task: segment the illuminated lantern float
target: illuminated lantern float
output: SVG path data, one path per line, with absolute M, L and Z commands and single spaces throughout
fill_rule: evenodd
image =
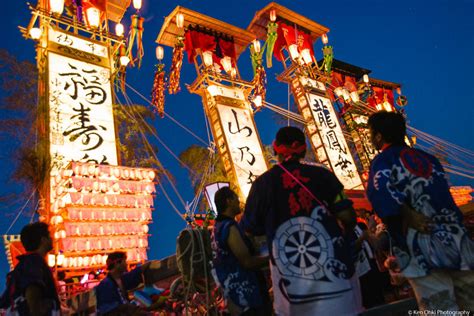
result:
M 329 29 L 294 12 L 276 3 L 271 3 L 257 13 L 247 29 L 254 33 L 257 38 L 272 42 L 271 48 L 267 52 L 267 66 L 272 53 L 277 60 L 281 61 L 284 67 L 284 71 L 276 79 L 290 84 L 291 90 L 299 111 L 306 122 L 306 132 L 317 159 L 321 163 L 332 169 L 347 190 L 354 190 L 363 194 L 363 182 L 352 152 L 351 152 L 336 110 L 329 95 L 327 85 L 331 71 L 332 59 L 332 47 L 327 45 L 328 39 L 326 34 Z M 322 39 L 323 45 L 324 62 L 319 66 L 314 55 L 313 44 L 318 38 Z
M 104 267 L 108 253 L 119 250 L 126 252 L 128 263 L 139 263 L 147 259 L 148 235 L 148 225 L 152 219 L 155 170 L 119 166 L 113 108 L 113 83 L 124 72 L 128 62 L 140 61 L 140 47 L 135 58 L 131 53 L 131 46 L 126 54 L 120 53 L 126 51 L 123 26 L 120 22 L 131 1 L 115 0 L 103 1 L 95 0 L 66 2 L 59 0 L 39 0 L 37 7 L 31 7 L 33 16 L 27 29 L 23 29 L 24 36 L 38 41 L 37 52 L 39 79 L 39 122 L 48 122 L 46 126 L 39 126 L 38 132 L 44 152 L 48 152 L 51 159 L 50 177 L 39 191 L 41 196 L 40 220 L 49 223 L 54 237 L 54 249 L 48 259 L 50 265 L 67 272 L 68 277 Z M 130 32 L 136 39 L 137 45 L 141 46 L 141 33 L 144 29 L 140 26 L 139 33 Z M 117 31 L 116 35 L 109 33 L 109 21 Z M 141 1 L 133 1 L 138 13 Z M 66 10 L 74 15 L 73 19 L 66 16 Z M 133 18 L 140 20 L 137 13 Z
M 241 52 L 255 39 L 254 35 L 247 31 L 194 11 L 181 7 L 177 7 L 166 17 L 162 28 L 156 40 L 158 44 L 174 47 L 183 40 L 189 63 L 194 63 L 197 71 L 197 78 L 188 88 L 190 92 L 198 94 L 202 97 L 205 112 L 211 124 L 212 133 L 229 181 L 241 198 L 245 199 L 255 178 L 267 170 L 268 166 L 263 153 L 263 149 L 253 117 L 253 109 L 250 100 L 259 100 L 252 104 L 258 107 L 264 100 L 264 89 L 254 81 L 250 82 L 241 79 L 237 65 L 237 59 Z M 173 63 L 180 62 L 173 57 Z M 258 96 L 254 91 L 259 91 Z

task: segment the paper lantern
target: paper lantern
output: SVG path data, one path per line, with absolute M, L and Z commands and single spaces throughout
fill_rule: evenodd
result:
M 47 262 L 49 267 L 54 267 L 56 263 L 55 256 L 54 254 L 48 254 L 47 258 Z
M 273 8 L 270 12 L 269 17 L 271 22 L 275 22 L 276 20 L 277 15 L 276 14 L 276 10 L 274 9 Z
M 298 50 L 298 48 L 296 44 L 293 44 L 288 47 L 288 48 L 290 55 L 293 60 L 297 60 L 300 56 Z
M 42 31 L 41 29 L 37 27 L 34 27 L 30 29 L 29 32 L 30 37 L 34 40 L 38 40 L 41 36 L 42 35 Z
M 184 24 L 184 15 L 182 13 L 178 13 L 176 16 L 176 26 L 179 28 L 183 28 Z
M 206 67 L 212 66 L 213 62 L 212 55 L 212 51 L 204 51 L 202 54 L 203 61 Z
M 328 43 L 328 38 L 327 34 L 323 34 L 322 37 L 322 41 L 324 45 L 327 45 Z
M 253 48 L 256 53 L 259 53 L 261 51 L 261 47 L 260 42 L 258 39 L 256 39 L 252 41 Z
M 120 65 L 124 67 L 126 67 L 130 61 L 130 58 L 127 56 L 120 56 Z
M 142 0 L 133 0 L 133 5 L 136 10 L 140 10 L 142 6 Z
M 148 172 L 148 176 L 149 180 L 154 180 L 155 176 L 155 172 L 151 170 Z
M 226 72 L 229 73 L 230 73 L 231 69 L 232 69 L 232 65 L 231 58 L 228 56 L 226 56 L 221 59 L 221 64 Z
M 51 0 L 49 1 L 50 9 L 51 13 L 58 14 L 56 15 L 61 15 L 63 11 L 64 7 L 64 0 Z
M 368 82 L 369 84 L 369 76 L 366 74 L 364 74 L 363 77 L 363 82 L 367 84 Z
M 309 49 L 308 50 L 307 48 L 302 50 L 301 55 L 305 64 L 310 65 L 313 61 L 312 56 Z
M 118 37 L 122 37 L 124 33 L 124 27 L 121 23 L 117 23 L 115 27 L 115 32 Z

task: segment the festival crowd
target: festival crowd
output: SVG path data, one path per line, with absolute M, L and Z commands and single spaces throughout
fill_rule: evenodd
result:
M 272 144 L 279 163 L 254 180 L 243 210 L 237 193 L 228 187 L 221 188 L 215 195 L 217 214 L 211 237 L 213 275 L 224 296 L 227 313 L 232 315 L 356 315 L 387 302 L 387 292 L 392 285 L 404 284 L 413 291 L 419 310 L 427 313 L 441 311 L 474 311 L 474 243 L 463 224 L 463 216 L 451 196 L 443 168 L 437 159 L 424 151 L 406 145 L 406 126 L 404 117 L 399 113 L 381 111 L 374 114 L 368 120 L 372 143 L 379 153 L 372 162 L 367 187 L 367 196 L 374 211 L 356 214 L 351 200 L 345 195 L 343 185 L 331 171 L 323 166 L 304 164 L 302 160 L 306 152 L 305 134 L 297 127 L 284 127 L 279 130 Z M 10 315 L 60 315 L 61 309 L 56 282 L 44 258 L 53 247 L 47 223 L 33 223 L 24 227 L 21 233 L 21 241 L 28 253 L 19 257 L 19 263 L 7 277 L 7 288 L 0 301 L 0 307 L 8 308 Z M 127 292 L 143 282 L 143 274 L 155 264 L 151 261 L 127 272 L 126 253 L 116 252 L 109 255 L 107 261 L 108 274 L 94 289 L 97 300 L 97 315 L 142 315 L 146 311 L 130 302 Z M 257 249 L 254 239 L 259 236 L 266 236 L 266 245 Z

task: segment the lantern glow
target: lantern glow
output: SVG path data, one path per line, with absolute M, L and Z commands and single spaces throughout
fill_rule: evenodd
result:
M 307 48 L 302 50 L 301 55 L 305 64 L 310 65 L 313 61 L 309 48 L 308 50 Z
M 64 0 L 51 0 L 49 1 L 50 9 L 51 13 L 59 15 L 61 15 L 63 11 L 64 7 Z
M 253 48 L 255 52 L 256 53 L 260 53 L 261 49 L 260 41 L 258 39 L 254 39 L 256 40 L 253 40 L 252 45 L 253 43 Z
M 133 0 L 133 5 L 136 10 L 140 10 L 142 6 L 142 0 Z
M 205 65 L 206 66 L 208 67 L 212 66 L 213 62 L 212 57 L 212 51 L 204 51 L 202 54 L 203 61 Z
M 40 28 L 34 27 L 30 29 L 29 32 L 30 37 L 34 40 L 38 40 L 41 37 L 42 31 Z
M 255 106 L 257 109 L 261 107 L 262 105 L 262 97 L 259 95 L 257 95 L 253 100 L 253 102 Z
M 229 56 L 225 56 L 225 57 L 221 59 L 221 64 L 226 72 L 230 74 L 230 72 L 232 68 L 231 58 Z
M 178 13 L 176 16 L 176 26 L 179 28 L 183 28 L 184 24 L 184 15 L 182 13 Z
M 130 58 L 127 56 L 120 56 L 120 62 L 121 66 L 126 67 L 130 61 Z
M 162 46 L 157 46 L 156 49 L 156 57 L 160 62 L 164 57 L 164 50 Z
M 288 48 L 290 55 L 293 60 L 295 60 L 299 59 L 300 55 L 299 56 L 298 48 L 296 44 L 293 44 L 288 47 Z
M 324 45 L 327 45 L 328 43 L 328 38 L 327 34 L 323 34 L 321 38 Z
M 271 10 L 269 15 L 270 19 L 271 22 L 275 22 L 276 20 L 276 11 L 277 10 L 273 9 Z
M 117 36 L 122 37 L 124 34 L 124 27 L 121 23 L 117 23 L 115 27 L 115 32 Z
M 364 74 L 363 77 L 363 82 L 367 84 L 368 82 L 369 84 L 369 76 L 366 74 Z
M 94 7 L 89 7 L 86 11 L 87 20 L 90 27 L 94 28 L 98 28 L 100 24 L 100 10 Z

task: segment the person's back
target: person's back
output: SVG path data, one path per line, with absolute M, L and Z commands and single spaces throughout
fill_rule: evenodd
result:
M 47 224 L 40 222 L 36 222 L 25 226 L 22 230 L 21 235 L 21 241 L 25 249 L 29 252 L 17 257 L 19 262 L 14 269 L 8 276 L 7 287 L 6 291 L 2 297 L 2 308 L 8 308 L 8 311 L 14 315 L 27 316 L 32 314 L 37 315 L 59 315 L 60 309 L 60 303 L 54 279 L 52 273 L 45 260 L 45 256 L 52 248 L 52 242 Z
M 357 297 L 359 291 L 357 281 L 353 277 L 354 273 L 353 260 L 346 238 L 336 218 L 351 213 L 352 231 L 355 220 L 351 202 L 343 197 L 343 187 L 333 173 L 323 167 L 305 165 L 297 162 L 305 149 L 303 133 L 292 129 L 289 133 L 296 132 L 301 139 L 297 141 L 289 141 L 289 156 L 256 179 L 250 191 L 241 224 L 246 231 L 253 235 L 266 235 L 270 250 L 275 312 L 279 315 L 312 315 L 319 313 L 343 315 L 356 314 L 361 310 Z M 274 145 L 276 152 L 282 145 L 282 143 Z M 300 150 L 294 158 L 292 149 Z
M 257 256 L 250 241 L 238 225 L 234 218 L 241 212 L 238 197 L 234 191 L 227 187 L 224 187 L 217 191 L 215 197 L 215 203 L 218 215 L 216 218 L 212 233 L 213 273 L 216 281 L 223 290 L 227 305 L 227 308 L 231 315 L 271 315 L 271 306 L 265 281 L 263 275 L 259 269 L 268 265 L 268 256 Z
M 396 253 L 401 270 L 406 277 L 419 277 L 425 275 L 434 269 L 446 269 L 459 270 L 474 269 L 474 245 L 462 223 L 462 214 L 451 196 L 442 166 L 435 157 L 423 151 L 403 145 L 392 145 L 386 149 L 375 158 L 372 164 L 374 170 L 378 170 L 372 175 L 373 181 L 369 182 L 368 195 L 374 208 L 381 217 L 387 216 L 400 207 L 399 201 L 403 201 L 416 211 L 430 220 L 432 225 L 430 234 L 420 234 L 415 229 L 408 227 L 405 234 L 391 232 L 394 239 L 397 251 Z M 378 189 L 381 185 L 391 189 L 383 191 Z
M 374 210 L 386 225 L 392 241 L 394 258 L 390 258 L 388 266 L 401 272 L 409 281 L 416 295 L 419 308 L 423 310 L 446 310 L 455 311 L 459 309 L 474 310 L 474 244 L 462 223 L 462 215 L 451 196 L 444 171 L 438 159 L 420 150 L 408 147 L 405 143 L 406 125 L 404 117 L 398 113 L 381 111 L 371 115 L 368 121 L 372 142 L 375 148 L 382 151 L 371 163 L 367 193 Z

